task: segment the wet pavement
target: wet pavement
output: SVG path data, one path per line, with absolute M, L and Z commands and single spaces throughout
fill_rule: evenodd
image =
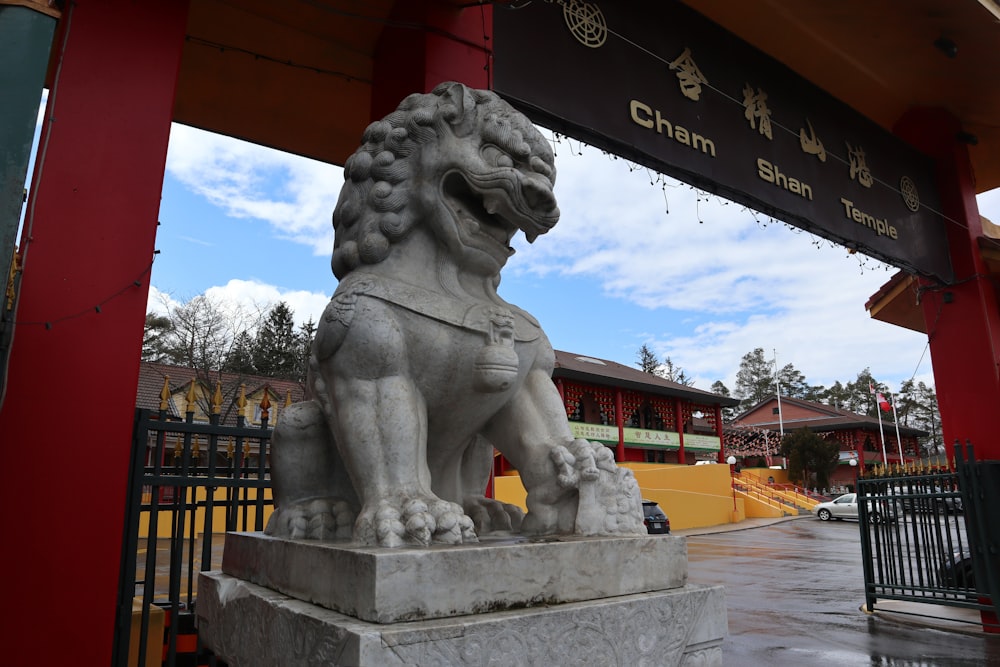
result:
M 934 667 L 1000 665 L 1000 635 L 985 636 L 975 624 L 951 624 L 941 628 L 947 621 L 880 611 L 874 615 L 863 612 L 864 588 L 859 532 L 857 522 L 822 522 L 810 516 L 775 522 L 750 520 L 734 526 L 674 532 L 688 537 L 689 582 L 725 585 L 730 634 L 723 643 L 724 663 L 729 666 L 805 667 L 809 666 Z M 944 617 L 956 614 L 956 609 L 924 605 L 920 610 Z M 964 619 L 977 620 L 979 612 L 961 611 Z

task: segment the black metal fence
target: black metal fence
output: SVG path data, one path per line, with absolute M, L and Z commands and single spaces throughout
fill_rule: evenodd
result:
M 858 480 L 858 504 L 867 609 L 875 610 L 879 600 L 894 600 L 979 610 L 982 628 L 1000 632 L 995 620 L 1000 594 L 1000 556 L 996 548 L 1000 533 L 996 508 L 1000 506 L 994 496 L 1000 493 L 1000 462 L 975 462 L 970 444 L 964 457 L 956 442 L 956 469 L 901 467 L 882 468 Z
M 269 457 L 271 433 L 266 407 L 262 413 L 259 426 L 248 425 L 241 414 L 232 425 L 221 424 L 219 413 L 214 406 L 208 423 L 194 421 L 194 409 L 190 404 L 184 420 L 171 420 L 167 411 L 136 410 L 121 570 L 113 666 L 124 667 L 139 656 L 162 653 L 163 666 L 223 665 L 199 645 L 194 624 L 197 572 L 221 567 L 222 537 L 226 531 L 263 531 L 266 508 L 271 507 Z

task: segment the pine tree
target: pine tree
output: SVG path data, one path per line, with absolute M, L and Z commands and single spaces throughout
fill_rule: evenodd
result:
M 688 377 L 684 370 L 674 364 L 669 356 L 668 356 L 658 370 L 656 374 L 672 382 L 690 387 L 694 381 Z
M 743 356 L 736 378 L 735 395 L 741 399 L 741 407 L 745 409 L 753 406 L 767 398 L 775 395 L 773 364 L 764 358 L 764 349 L 759 347 Z
M 234 373 L 238 373 L 242 375 L 251 375 L 256 373 L 253 354 L 255 342 L 248 332 L 242 331 L 237 337 L 224 363 L 223 370 Z
M 731 392 L 721 380 L 716 380 L 711 386 L 710 391 L 714 394 L 726 397 L 731 397 Z M 727 423 L 732 422 L 735 417 L 735 409 L 732 407 L 722 407 L 722 413 L 723 421 Z
M 305 382 L 308 376 L 309 362 L 311 355 L 313 342 L 317 328 L 314 321 L 310 315 L 310 318 L 300 326 L 299 330 L 296 334 L 297 361 L 296 370 L 296 379 L 300 382 Z
M 270 377 L 286 379 L 296 379 L 299 362 L 297 342 L 294 330 L 293 312 L 285 302 L 280 302 L 269 310 L 257 332 L 252 352 L 253 366 L 258 374 Z
M 638 366 L 643 372 L 655 375 L 660 376 L 659 370 L 661 363 L 655 353 L 650 350 L 646 344 L 643 344 L 638 352 Z
M 152 312 L 148 312 L 145 317 L 144 333 L 141 357 L 142 361 L 153 362 L 167 362 L 170 358 L 169 350 L 167 349 L 168 339 L 172 329 L 172 323 L 169 316 L 156 314 Z

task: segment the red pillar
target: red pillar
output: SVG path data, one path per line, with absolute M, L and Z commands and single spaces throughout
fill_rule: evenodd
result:
M 955 285 L 943 286 L 922 278 L 920 299 L 930 344 L 936 391 L 941 412 L 943 432 L 949 460 L 955 455 L 951 445 L 956 439 L 973 441 L 978 459 L 1000 459 L 1000 441 L 996 439 L 995 416 L 1000 406 L 1000 312 L 996 293 L 976 242 L 983 232 L 975 195 L 975 178 L 968 154 L 968 146 L 959 139 L 961 127 L 955 118 L 943 110 L 920 108 L 910 111 L 896 125 L 897 134 L 936 160 L 936 171 L 943 212 L 950 221 L 946 222 L 949 250 L 955 275 Z
M 721 405 L 716 405 L 714 408 L 714 412 L 716 428 L 716 432 L 720 442 L 719 455 L 720 456 L 724 449 L 724 428 Z M 767 459 L 769 464 L 770 457 L 768 455 Z
M 624 422 L 622 392 L 620 388 L 615 388 L 615 402 L 616 422 L 618 429 L 618 442 L 616 450 L 616 460 L 622 463 L 625 459 L 624 430 Z
M 109 0 L 66 4 L 61 64 L 48 99 L 44 132 L 21 246 L 24 265 L 6 395 L 0 414 L 0 520 L 8 535 L 0 555 L 0 571 L 6 573 L 4 594 L 11 607 L 0 632 L 4 665 L 63 664 L 106 666 L 111 662 L 131 434 L 148 285 L 177 74 L 186 26 L 187 3 L 176 0 L 142 2 Z
M 681 399 L 675 397 L 674 402 L 674 411 L 679 443 L 677 452 L 678 464 L 684 464 L 686 456 L 684 448 L 684 425 L 682 417 L 683 416 Z
M 394 111 L 401 100 L 409 94 L 428 92 L 443 81 L 456 81 L 474 88 L 489 89 L 492 85 L 492 7 L 488 4 L 462 8 L 445 3 L 396 2 L 388 27 L 382 33 L 375 55 L 372 92 L 372 119 L 377 120 Z M 394 27 L 394 24 L 420 27 Z

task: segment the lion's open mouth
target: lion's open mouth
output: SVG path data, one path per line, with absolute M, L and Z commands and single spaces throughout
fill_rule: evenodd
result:
M 503 191 L 494 191 L 481 195 L 472 188 L 463 176 L 456 172 L 452 172 L 444 179 L 443 192 L 450 206 L 462 224 L 461 233 L 471 235 L 484 235 L 499 244 L 506 250 L 510 250 L 510 242 L 519 227 L 504 216 L 504 211 L 511 209 Z

